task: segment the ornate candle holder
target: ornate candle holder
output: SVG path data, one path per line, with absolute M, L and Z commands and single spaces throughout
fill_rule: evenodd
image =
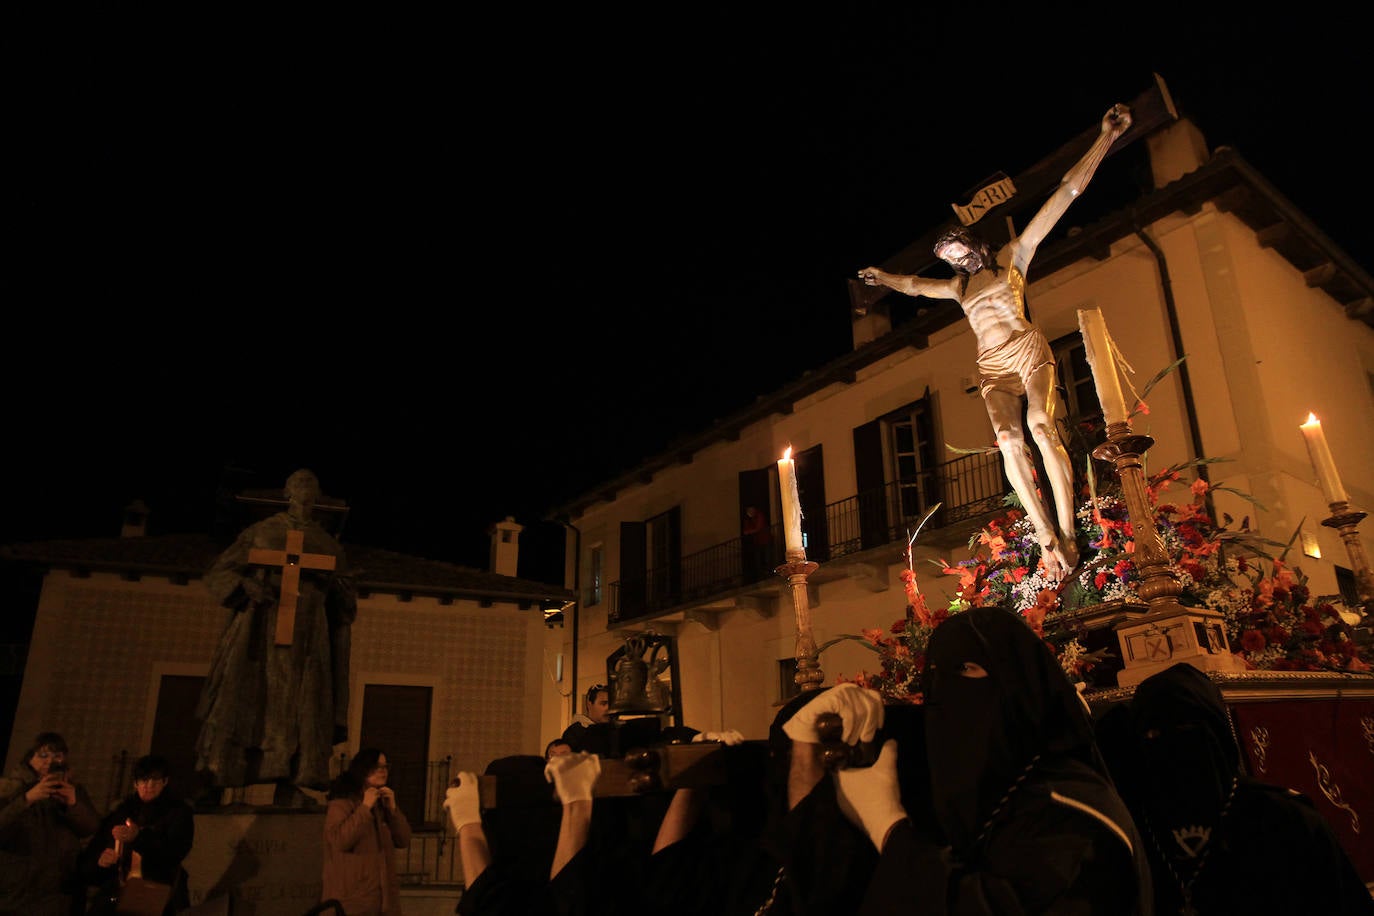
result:
M 825 677 L 819 666 L 817 648 L 812 631 L 809 594 L 807 582 L 810 575 L 818 569 L 818 564 L 807 560 L 804 548 L 786 551 L 786 562 L 775 569 L 776 574 L 787 578 L 790 587 L 797 630 L 795 649 L 796 669 L 794 681 L 802 692 L 820 689 Z
M 1134 564 L 1139 577 L 1137 592 L 1148 602 L 1149 611 L 1119 624 L 1116 629 L 1125 667 L 1118 675 L 1119 686 L 1128 686 L 1183 660 L 1205 671 L 1244 671 L 1244 664 L 1231 653 L 1222 615 L 1209 609 L 1183 607 L 1177 599 L 1183 590 L 1162 543 L 1146 493 L 1142 455 L 1155 443 L 1151 437 L 1133 433 L 1128 421 L 1108 424 L 1106 441 L 1094 450 L 1093 457 L 1115 464 L 1134 533 Z
M 1358 526 L 1368 513 L 1350 508 L 1348 500 L 1329 503 L 1332 515 L 1320 523 L 1324 526 L 1337 530 L 1345 545 L 1356 580 L 1357 593 L 1362 606 L 1362 612 L 1367 621 L 1374 606 L 1374 574 L 1371 570 L 1358 533 Z

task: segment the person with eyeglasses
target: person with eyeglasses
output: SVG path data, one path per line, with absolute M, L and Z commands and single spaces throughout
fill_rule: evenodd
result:
M 83 841 L 95 832 L 101 821 L 84 786 L 74 780 L 67 766 L 68 745 L 58 732 L 41 732 L 4 779 L 0 779 L 0 914 L 24 914 L 28 916 L 69 916 L 84 901 L 76 882 L 76 865 Z
M 348 768 L 331 785 L 325 817 L 321 904 L 335 899 L 349 916 L 399 916 L 401 909 L 395 850 L 408 848 L 413 831 L 404 813 L 397 805 L 394 792 L 388 785 L 389 763 L 386 754 L 376 748 L 362 748 L 353 758 Z
M 130 875 L 143 878 L 145 888 L 167 893 L 163 916 L 179 913 L 190 906 L 188 875 L 182 864 L 194 844 L 194 819 L 192 806 L 179 792 L 169 788 L 171 770 L 168 760 L 160 755 L 145 755 L 137 760 L 132 771 L 134 789 L 105 818 L 82 854 L 77 872 L 84 886 L 98 888 L 87 911 L 88 916 L 101 916 L 121 912 L 121 892 Z

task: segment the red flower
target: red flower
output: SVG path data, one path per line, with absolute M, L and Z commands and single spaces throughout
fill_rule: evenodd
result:
M 926 600 L 924 595 L 917 595 L 916 601 L 910 606 L 916 617 L 922 625 L 928 626 L 932 626 L 932 615 L 927 605 Z
M 1059 595 L 1057 589 L 1042 589 L 1037 595 L 1035 604 L 1025 610 L 1023 615 L 1038 637 L 1044 638 L 1043 622 L 1047 613 L 1059 606 Z
M 874 628 L 866 628 L 861 630 L 861 635 L 870 642 L 876 646 L 882 646 L 890 642 L 885 639 L 881 630 Z
M 1264 636 L 1259 631 L 1252 629 L 1244 631 L 1241 635 L 1241 641 L 1242 649 L 1247 652 L 1257 652 L 1263 649 L 1267 644 Z

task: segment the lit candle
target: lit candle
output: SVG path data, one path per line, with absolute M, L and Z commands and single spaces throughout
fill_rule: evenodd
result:
M 789 554 L 795 551 L 804 551 L 802 535 L 802 516 L 796 478 L 795 463 L 791 456 L 792 449 L 789 445 L 778 464 L 781 500 L 783 512 L 785 543 L 786 550 Z
M 1311 462 L 1317 473 L 1319 482 L 1328 503 L 1347 502 L 1348 496 L 1342 484 L 1320 423 L 1313 413 L 1309 413 L 1307 421 L 1299 426 L 1305 437 Z
M 1078 312 L 1080 327 L 1084 340 L 1087 360 L 1091 369 L 1099 399 L 1104 412 L 1104 417 L 1107 424 L 1126 422 L 1128 415 L 1120 384 L 1116 363 L 1102 314 L 1099 309 L 1080 309 Z

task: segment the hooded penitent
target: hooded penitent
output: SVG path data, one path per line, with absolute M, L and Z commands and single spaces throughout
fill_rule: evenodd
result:
M 1240 769 L 1240 754 L 1220 689 L 1206 674 L 1190 664 L 1178 664 L 1140 682 L 1132 699 L 1133 729 L 1139 756 L 1135 777 L 1143 781 L 1145 825 L 1175 868 L 1189 869 L 1199 863 L 1213 833 L 1233 797 Z
M 999 608 L 976 608 L 952 616 L 935 630 L 929 642 L 923 678 L 927 753 L 935 813 L 946 840 L 957 851 L 969 850 L 985 830 L 1004 801 L 1033 769 L 1052 770 L 1057 760 L 1073 759 L 1105 774 L 1086 708 L 1046 644 L 1015 614 Z M 965 677 L 962 673 L 970 662 L 984 670 L 987 677 Z

